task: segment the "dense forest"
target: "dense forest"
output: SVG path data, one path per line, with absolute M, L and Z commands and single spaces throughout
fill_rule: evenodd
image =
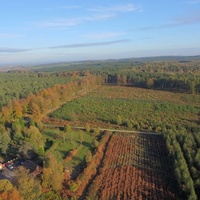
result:
M 31 94 L 33 94 L 43 89 L 51 87 L 57 84 L 64 84 L 71 80 L 71 74 L 69 73 L 38 73 L 26 71 L 9 71 L 7 72 L 1 72 L 0 75 L 0 107 L 10 102 L 14 99 L 21 99 L 26 97 Z
M 177 62 L 173 61 L 175 62 L 171 62 L 165 63 L 166 62 L 150 63 L 140 64 L 135 68 L 128 66 L 120 68 L 112 69 L 112 72 L 107 71 L 107 76 L 105 82 L 107 83 L 111 83 L 119 85 L 127 85 L 152 89 L 166 90 L 183 92 L 196 93 L 200 93 L 200 81 L 199 77 L 200 77 L 199 71 L 200 63 L 196 61 L 190 62 Z
M 196 59 L 146 61 L 142 60 L 135 61 L 131 59 L 127 60 L 81 63 L 72 63 L 65 68 L 63 64 L 56 70 L 56 66 L 50 67 L 45 66 L 43 70 L 34 67 L 32 71 L 25 70 L 4 72 L 0 73 L 1 84 L 0 97 L 1 101 L 0 124 L 1 133 L 0 138 L 0 162 L 7 164 L 11 159 L 16 170 L 1 173 L 7 178 L 0 179 L 0 199 L 79 199 L 91 199 L 90 194 L 96 196 L 92 190 L 93 183 L 103 165 L 107 149 L 112 146 L 111 142 L 116 136 L 105 129 L 110 129 L 152 132 L 161 134 L 167 150 L 167 158 L 175 178 L 174 184 L 177 189 L 177 198 L 184 199 L 200 199 L 200 130 L 199 126 L 200 114 L 200 61 Z M 38 167 L 38 173 L 35 174 L 22 165 L 27 161 L 33 161 Z M 15 178 L 8 178 L 5 173 L 9 173 Z

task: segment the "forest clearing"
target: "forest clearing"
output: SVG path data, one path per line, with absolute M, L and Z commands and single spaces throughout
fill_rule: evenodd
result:
M 188 125 L 186 124 L 196 123 L 199 119 L 200 108 L 199 95 L 192 95 L 181 93 L 175 93 L 166 91 L 152 90 L 141 88 L 121 86 L 103 85 L 81 97 L 69 102 L 50 114 L 48 117 L 59 120 L 66 120 L 75 126 L 83 126 L 87 123 L 94 127 L 112 127 L 121 126 L 136 130 L 141 130 L 161 132 L 166 129 L 166 125 L 177 126 L 181 124 Z

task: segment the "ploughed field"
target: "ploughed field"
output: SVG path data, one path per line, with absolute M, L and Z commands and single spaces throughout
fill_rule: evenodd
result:
M 86 193 L 87 199 L 100 199 L 104 200 L 111 199 L 122 199 L 126 200 L 137 199 L 167 200 L 178 199 L 176 192 L 176 185 L 172 170 L 167 159 L 167 151 L 164 140 L 161 135 L 140 134 L 120 133 L 114 133 L 111 138 L 106 148 L 102 164 L 100 165 L 96 175 Z

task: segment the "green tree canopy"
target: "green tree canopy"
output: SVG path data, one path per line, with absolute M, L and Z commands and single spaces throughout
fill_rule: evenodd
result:
M 0 192 L 5 191 L 11 191 L 13 189 L 13 185 L 12 184 L 9 180 L 5 179 L 1 180 L 0 181 Z
M 39 199 L 40 193 L 41 195 L 41 190 L 40 185 L 34 178 L 34 177 L 29 174 L 29 170 L 25 169 L 24 167 L 20 166 L 17 170 L 16 172 L 17 188 L 20 193 L 24 199 L 28 199 L 31 200 L 35 199 Z
M 10 141 L 11 140 L 9 135 L 7 131 L 5 130 L 5 126 L 4 128 L 1 124 L 0 127 L 0 148 L 3 154 L 6 154 L 7 148 L 8 150 L 8 145 Z

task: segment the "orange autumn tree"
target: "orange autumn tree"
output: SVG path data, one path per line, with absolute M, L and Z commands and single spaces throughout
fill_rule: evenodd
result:
M 10 199 L 18 200 L 22 200 L 22 199 L 18 191 L 15 189 L 10 181 L 6 179 L 2 179 L 4 180 L 0 180 L 0 199 L 3 200 L 12 200 Z
M 49 153 L 46 157 L 45 162 L 44 160 L 44 165 L 42 177 L 42 185 L 44 190 L 49 191 L 53 190 L 54 191 L 58 191 L 62 189 L 62 184 L 64 180 L 63 166 L 62 163 L 59 163 L 56 158 L 52 153 Z
M 22 114 L 23 110 L 21 104 L 18 102 L 20 101 L 14 100 L 12 103 L 13 117 L 16 119 L 21 119 L 23 115 L 23 112 Z

